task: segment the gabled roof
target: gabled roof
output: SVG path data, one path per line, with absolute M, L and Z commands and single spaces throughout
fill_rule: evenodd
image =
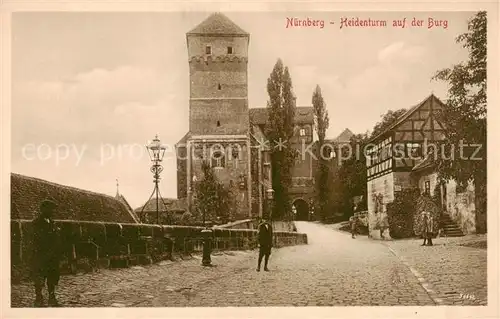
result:
M 181 199 L 169 198 L 162 198 L 164 197 L 158 199 L 158 206 L 160 212 L 173 211 L 185 211 L 187 206 L 185 200 Z M 139 207 L 134 210 L 136 213 L 140 213 L 141 211 L 146 212 L 156 212 L 156 197 L 153 197 L 144 205 Z M 143 207 L 144 206 L 144 210 Z
M 237 25 L 222 13 L 213 13 L 206 19 L 186 34 L 189 35 L 203 35 L 207 36 L 212 35 L 243 36 L 248 36 L 249 34 Z
M 126 206 L 124 203 L 111 196 L 63 185 L 32 177 L 11 173 L 11 218 L 33 220 L 39 213 L 39 205 L 43 200 L 49 199 L 55 202 L 58 206 L 55 212 L 54 219 L 61 220 L 72 220 L 102 222 L 133 223 L 137 223 L 135 216 Z
M 437 100 L 442 103 L 433 93 L 426 98 L 422 101 L 416 105 L 415 105 L 402 115 L 392 124 L 386 129 L 382 132 L 376 136 L 370 139 L 368 142 L 371 142 L 377 139 L 388 132 L 389 131 L 393 130 L 395 128 L 407 119 L 429 100 L 433 98 Z
M 432 153 L 427 154 L 425 158 L 418 163 L 413 167 L 412 172 L 416 172 L 421 171 L 425 169 L 434 167 L 435 163 L 433 159 L 433 155 L 434 153 L 430 152 Z
M 186 146 L 187 141 L 190 135 L 190 134 L 189 130 L 176 144 L 175 146 L 177 147 L 182 146 Z
M 313 107 L 296 107 L 295 117 L 294 119 L 295 123 L 302 124 L 314 124 L 314 118 Z M 266 125 L 268 118 L 268 111 L 269 113 L 267 106 L 262 108 L 253 108 L 249 109 L 249 115 L 251 123 L 257 125 Z
M 354 135 L 354 133 L 350 130 L 347 128 L 335 138 L 331 141 L 339 144 L 343 144 L 350 143 L 351 139 Z
M 129 211 L 133 216 L 136 220 L 138 223 L 140 219 L 139 218 L 136 214 L 131 206 L 126 199 L 122 194 L 117 193 L 116 198 L 116 199 L 120 201 L 126 206 Z

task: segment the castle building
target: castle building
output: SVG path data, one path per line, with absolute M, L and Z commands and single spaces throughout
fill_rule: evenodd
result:
M 262 216 L 265 206 L 266 191 L 271 187 L 270 163 L 269 148 L 262 145 L 268 114 L 266 108 L 249 108 L 248 97 L 248 52 L 250 35 L 221 13 L 214 13 L 186 34 L 190 81 L 189 118 L 189 130 L 177 144 L 177 190 L 179 199 L 186 199 L 188 212 L 192 210 L 194 185 L 202 176 L 202 162 L 208 161 L 220 181 L 231 190 L 235 201 L 233 220 Z M 294 186 L 292 191 L 294 200 L 309 200 L 312 194 L 313 166 L 311 158 L 298 162 L 294 169 Z M 299 107 L 296 112 L 295 120 L 296 128 L 296 137 L 292 144 L 298 147 L 303 139 L 312 142 L 314 125 L 312 107 Z

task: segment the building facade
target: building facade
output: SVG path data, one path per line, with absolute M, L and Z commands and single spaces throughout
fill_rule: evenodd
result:
M 177 155 L 177 190 L 179 199 L 186 199 L 188 212 L 193 209 L 194 184 L 202 178 L 202 164 L 205 160 L 210 164 L 219 180 L 230 189 L 235 200 L 232 220 L 261 217 L 266 209 L 266 193 L 271 187 L 270 148 L 262 143 L 267 139 L 265 134 L 268 115 L 266 108 L 248 108 L 248 52 L 250 35 L 221 13 L 214 13 L 187 34 L 187 46 L 190 75 L 189 131 L 176 145 Z M 310 201 L 313 184 L 313 163 L 307 155 L 305 160 L 298 161 L 294 168 L 294 186 L 292 191 L 295 200 Z M 299 150 L 303 141 L 312 142 L 314 125 L 312 107 L 297 108 L 295 119 L 296 125 L 296 133 L 290 145 Z
M 433 142 L 445 139 L 444 127 L 437 119 L 436 114 L 446 105 L 432 94 L 424 100 L 410 109 L 399 118 L 388 128 L 383 132 L 369 141 L 371 148 L 367 150 L 367 201 L 369 220 L 369 234 L 374 238 L 389 237 L 386 204 L 394 200 L 395 193 L 402 190 L 413 186 L 410 174 L 415 165 L 421 161 L 428 151 L 427 146 Z

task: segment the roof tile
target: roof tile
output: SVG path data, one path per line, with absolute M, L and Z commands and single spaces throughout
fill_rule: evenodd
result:
M 206 19 L 198 25 L 193 29 L 186 34 L 189 35 L 226 35 L 245 36 L 250 35 L 242 29 L 222 13 L 213 13 Z
M 32 220 L 38 215 L 40 203 L 46 199 L 50 199 L 56 202 L 58 206 L 55 213 L 54 219 L 63 220 L 95 221 L 106 222 L 136 223 L 135 215 L 127 208 L 125 204 L 114 197 L 68 186 L 62 185 L 36 178 L 13 173 L 11 175 L 11 218 Z

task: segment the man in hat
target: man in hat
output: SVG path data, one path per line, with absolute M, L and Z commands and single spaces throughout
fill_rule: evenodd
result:
M 52 218 L 55 210 L 57 206 L 56 203 L 50 200 L 44 200 L 40 206 L 40 214 L 32 222 L 34 234 L 33 237 L 33 247 L 32 276 L 34 281 L 36 297 L 35 302 L 36 308 L 45 306 L 42 291 L 46 281 L 49 295 L 48 306 L 58 307 L 58 303 L 55 294 L 55 288 L 58 283 L 60 275 L 59 267 L 60 247 L 60 242 L 58 236 L 58 230 Z
M 422 211 L 423 220 L 422 224 L 423 228 L 422 234 L 424 239 L 422 246 L 431 246 L 433 245 L 432 241 L 433 233 L 433 219 L 430 213 L 425 211 L 423 213 Z
M 269 271 L 268 266 L 269 257 L 271 253 L 271 251 L 273 240 L 273 236 L 272 227 L 268 221 L 266 217 L 263 217 L 262 221 L 259 225 L 258 230 L 259 254 L 257 271 L 260 271 L 261 264 L 263 256 L 265 258 L 264 271 Z

